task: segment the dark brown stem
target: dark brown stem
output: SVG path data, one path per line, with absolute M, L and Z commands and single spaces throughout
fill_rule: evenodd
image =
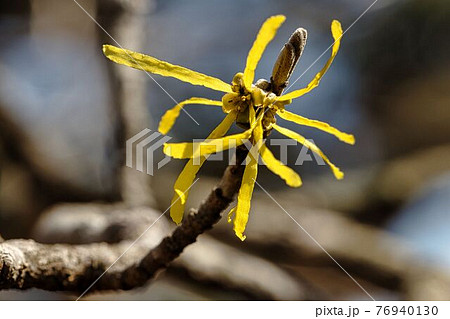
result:
M 220 182 L 201 205 L 197 211 L 193 211 L 188 215 L 180 226 L 175 229 L 171 236 L 164 238 L 161 243 L 147 254 L 138 265 L 128 268 L 123 274 L 119 274 L 116 283 L 117 287 L 112 289 L 131 289 L 144 283 L 155 275 L 158 270 L 165 269 L 169 263 L 179 256 L 184 249 L 189 245 L 195 242 L 197 237 L 204 232 L 212 228 L 212 226 L 220 220 L 221 214 L 228 206 L 232 201 L 240 186 L 245 166 L 241 165 L 247 155 L 248 151 L 245 147 L 238 147 L 236 151 L 236 164 L 228 166 Z M 109 284 L 104 279 L 101 284 Z

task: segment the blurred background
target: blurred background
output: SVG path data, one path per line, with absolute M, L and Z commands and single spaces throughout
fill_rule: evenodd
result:
M 95 241 L 120 241 L 123 237 L 106 238 L 91 235 L 103 227 L 109 212 L 131 208 L 156 217 L 169 206 L 174 182 L 184 161 L 172 161 L 151 177 L 124 166 L 125 141 L 143 129 L 156 130 L 161 115 L 175 103 L 146 73 L 110 63 L 102 54 L 101 45 L 107 43 L 125 47 L 229 81 L 245 67 L 246 56 L 263 21 L 270 15 L 283 14 L 288 18 L 264 54 L 255 77 L 268 79 L 279 51 L 296 27 L 308 29 L 308 44 L 290 82 L 296 79 L 331 45 L 330 22 L 338 18 L 346 30 L 374 1 L 370 0 L 239 1 L 123 0 L 4 0 L 0 2 L 0 234 L 5 238 L 32 238 L 42 242 L 82 244 Z M 301 146 L 289 146 L 288 164 L 302 175 L 303 187 L 291 190 L 277 177 L 262 167 L 258 181 L 376 300 L 450 299 L 450 62 L 450 2 L 446 0 L 379 0 L 344 36 L 338 56 L 318 88 L 289 106 L 296 113 L 326 122 L 356 136 L 356 146 L 349 146 L 318 130 L 281 123 L 312 139 L 346 173 L 344 181 L 335 181 L 328 168 L 312 162 L 294 166 Z M 256 187 L 245 243 L 238 240 L 224 217 L 214 229 L 188 248 L 177 262 L 146 287 L 130 292 L 117 292 L 88 295 L 88 299 L 143 300 L 244 300 L 250 299 L 301 300 L 368 300 L 368 296 L 262 191 Z M 220 108 L 194 106 L 186 108 L 200 125 L 182 113 L 170 135 L 175 142 L 204 137 L 224 118 Z M 206 162 L 187 204 L 195 208 L 220 178 L 225 162 Z M 220 93 L 155 75 L 154 79 L 178 101 L 194 96 L 220 99 Z M 74 299 L 71 295 L 34 290 L 0 292 L 0 299 Z M 304 87 L 328 59 L 329 51 L 297 81 L 292 89 Z M 174 226 L 167 219 L 152 230 L 164 237 Z

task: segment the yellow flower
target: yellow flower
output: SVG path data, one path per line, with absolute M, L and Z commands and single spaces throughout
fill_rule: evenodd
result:
M 193 182 L 198 171 L 209 155 L 243 144 L 248 139 L 252 143 L 237 200 L 237 206 L 230 211 L 228 220 L 231 221 L 234 214 L 234 231 L 241 240 L 245 239 L 244 233 L 248 219 L 251 199 L 257 175 L 259 155 L 271 171 L 281 177 L 290 187 L 298 187 L 302 184 L 300 176 L 294 171 L 276 159 L 264 143 L 263 139 L 273 129 L 307 147 L 321 156 L 331 169 L 337 179 L 342 179 L 344 175 L 324 154 L 318 147 L 297 133 L 277 125 L 275 115 L 279 115 L 282 119 L 302 125 L 313 127 L 333 135 L 342 141 L 353 145 L 355 141 L 353 135 L 341 132 L 327 123 L 309 119 L 285 110 L 285 106 L 289 104 L 295 99 L 309 92 L 319 85 L 321 79 L 330 66 L 338 51 L 343 33 L 339 22 L 335 19 L 330 26 L 334 41 L 331 56 L 323 68 L 305 88 L 279 96 L 253 84 L 256 67 L 265 49 L 285 19 L 281 14 L 269 18 L 264 22 L 248 55 L 244 72 L 235 75 L 230 85 L 218 79 L 142 54 L 108 45 L 103 46 L 103 53 L 114 62 L 164 76 L 173 77 L 186 82 L 226 93 L 220 101 L 196 97 L 185 100 L 166 112 L 160 121 L 159 130 L 162 134 L 167 134 L 172 127 L 182 108 L 189 104 L 198 104 L 220 106 L 227 115 L 223 121 L 211 132 L 206 141 L 198 143 L 169 143 L 164 146 L 164 151 L 167 155 L 180 159 L 190 159 L 175 182 L 170 216 L 178 224 L 182 220 L 189 189 Z M 224 136 L 234 122 L 247 129 L 243 132 L 234 135 Z

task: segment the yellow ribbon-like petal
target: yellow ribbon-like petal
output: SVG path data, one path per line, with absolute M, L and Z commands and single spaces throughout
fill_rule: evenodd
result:
M 233 228 L 237 237 L 243 241 L 247 237 L 243 235 L 248 221 L 252 195 L 257 174 L 258 165 L 257 160 L 252 157 L 250 161 L 246 166 L 244 173 L 243 178 L 239 192 L 238 199 L 238 203 L 235 211 L 234 226 Z
M 288 186 L 293 187 L 301 187 L 302 183 L 300 176 L 293 170 L 289 167 L 285 165 L 277 159 L 275 157 L 271 151 L 267 148 L 265 144 L 260 148 L 260 153 L 263 160 L 269 170 L 281 177 L 285 181 Z
M 295 140 L 301 144 L 307 147 L 316 153 L 320 155 L 323 160 L 329 165 L 332 171 L 336 178 L 337 179 L 341 179 L 344 177 L 344 173 L 337 167 L 332 163 L 329 160 L 323 152 L 313 143 L 309 141 L 304 137 L 301 135 L 286 128 L 281 127 L 275 124 L 274 123 L 273 128 L 282 134 L 290 138 Z
M 199 164 L 194 164 L 194 159 L 189 160 L 178 177 L 174 185 L 175 194 L 174 194 L 171 202 L 170 215 L 174 222 L 178 224 L 180 223 L 183 217 L 185 206 L 189 192 L 189 190 L 200 168 L 206 160 L 208 156 L 202 156 L 200 159 Z M 235 112 L 230 112 L 225 118 L 211 133 L 208 137 L 210 139 L 222 137 L 229 129 L 233 123 L 236 116 Z
M 170 130 L 174 124 L 180 113 L 182 108 L 186 105 L 189 104 L 212 105 L 218 106 L 222 106 L 222 101 L 216 101 L 204 98 L 193 97 L 181 102 L 172 108 L 167 111 L 162 117 L 160 121 L 158 131 L 163 134 L 167 134 Z
M 256 112 L 253 106 L 250 106 L 249 111 L 249 120 L 250 126 L 253 126 L 255 124 L 256 120 Z M 262 114 L 261 116 L 263 116 Z
M 252 148 L 249 153 L 250 162 L 246 164 L 246 166 L 238 195 L 236 208 L 230 212 L 229 219 L 234 211 L 235 212 L 234 227 L 235 235 L 243 241 L 247 237 L 243 235 L 248 221 L 251 203 L 252 194 L 257 176 L 258 164 L 258 159 L 259 155 L 258 150 L 260 146 L 259 144 L 263 136 L 262 121 L 262 117 L 260 117 L 255 127 L 253 137 L 254 139 Z M 255 147 L 256 151 L 253 151 Z
M 142 70 L 167 77 L 173 77 L 182 81 L 197 85 L 204 86 L 211 89 L 224 92 L 231 92 L 231 86 L 221 80 L 189 69 L 181 66 L 171 64 L 167 62 L 159 60 L 153 57 L 125 49 L 123 49 L 110 45 L 103 45 L 103 51 L 106 57 L 114 62 L 121 64 L 140 70 Z
M 331 56 L 325 65 L 319 73 L 317 73 L 313 80 L 309 83 L 307 87 L 302 89 L 291 92 L 281 96 L 278 100 L 283 101 L 297 98 L 309 92 L 318 86 L 322 77 L 326 73 L 333 61 L 338 52 L 340 46 L 340 42 L 343 34 L 343 31 L 340 22 L 334 19 L 331 26 L 332 35 L 335 42 L 334 43 L 332 48 L 332 52 Z
M 244 84 L 247 89 L 251 90 L 251 85 L 254 79 L 255 70 L 260 59 L 266 47 L 274 37 L 278 29 L 285 20 L 285 16 L 281 15 L 276 15 L 278 16 L 273 16 L 267 19 L 262 26 L 252 47 L 248 55 L 244 72 Z
M 251 137 L 252 132 L 252 128 L 242 133 L 231 135 L 221 138 L 211 139 L 207 141 L 202 142 L 190 143 L 166 143 L 163 150 L 165 154 L 174 158 L 179 159 L 196 158 L 202 156 L 211 154 L 221 152 L 230 148 L 241 145 L 247 140 Z
M 339 130 L 331 126 L 327 123 L 316 120 L 312 120 L 290 112 L 285 110 L 283 111 L 277 112 L 277 115 L 286 120 L 293 122 L 297 124 L 316 128 L 323 131 L 336 136 L 340 140 L 344 142 L 352 145 L 355 143 L 355 139 L 353 135 L 339 131 Z

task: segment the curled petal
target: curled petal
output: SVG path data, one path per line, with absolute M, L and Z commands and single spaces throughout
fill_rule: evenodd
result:
M 274 157 L 273 153 L 267 148 L 265 144 L 261 146 L 260 152 L 261 156 L 268 169 L 279 176 L 285 181 L 288 186 L 293 187 L 301 187 L 302 183 L 300 176 L 293 170 L 289 167 L 284 164 Z
M 203 142 L 189 143 L 165 143 L 164 145 L 163 152 L 167 155 L 177 159 L 198 158 L 202 156 L 220 152 L 224 150 L 244 144 L 246 141 L 252 137 L 254 130 L 257 130 L 257 121 L 255 121 L 248 130 L 241 133 L 227 136 L 220 138 L 210 138 Z M 236 120 L 237 113 L 233 111 L 229 114 Z
M 227 92 L 231 92 L 231 86 L 219 79 L 197 72 L 181 66 L 171 64 L 167 62 L 159 60 L 153 57 L 125 49 L 120 48 L 110 45 L 103 45 L 103 51 L 105 56 L 114 62 L 128 66 L 136 69 L 145 71 L 167 77 L 173 77 L 182 81 L 197 85 L 203 86 L 218 91 Z
M 174 158 L 179 159 L 196 158 L 202 156 L 220 152 L 236 146 L 242 145 L 245 141 L 251 137 L 253 128 L 242 133 L 231 135 L 221 138 L 211 139 L 203 142 L 191 143 L 168 143 L 164 144 L 164 150 L 163 150 L 165 154 Z
M 321 157 L 330 167 L 332 171 L 336 178 L 340 180 L 344 177 L 344 173 L 337 167 L 332 163 L 329 160 L 323 152 L 313 143 L 307 140 L 306 138 L 299 134 L 288 129 L 279 126 L 275 124 L 274 123 L 273 128 L 282 134 L 290 138 L 295 140 L 301 144 L 307 147 L 316 153 L 321 156 Z
M 285 20 L 285 16 L 281 15 L 276 15 L 278 16 L 273 16 L 267 19 L 262 26 L 252 47 L 249 52 L 246 63 L 246 66 L 244 72 L 244 83 L 245 87 L 249 90 L 251 89 L 251 85 L 254 79 L 255 70 L 260 59 L 266 47 L 274 37 L 278 29 Z
M 313 80 L 309 83 L 307 87 L 302 89 L 291 92 L 281 96 L 278 100 L 282 101 L 297 98 L 309 92 L 318 86 L 322 77 L 327 71 L 331 65 L 334 59 L 338 52 L 340 45 L 340 43 L 343 33 L 341 25 L 338 20 L 334 20 L 331 25 L 331 29 L 334 40 L 335 41 L 332 48 L 332 52 L 331 56 L 325 65 L 319 73 L 317 73 Z
M 174 195 L 171 202 L 170 215 L 174 222 L 178 224 L 180 223 L 183 217 L 185 206 L 189 192 L 189 190 L 199 170 L 207 158 L 209 156 L 201 156 L 198 164 L 194 163 L 194 159 L 190 159 L 181 172 L 176 181 L 174 187 L 175 194 Z M 233 123 L 236 115 L 232 112 L 225 117 L 225 118 L 207 138 L 219 138 L 226 134 Z
M 213 105 L 219 106 L 223 105 L 221 101 L 216 101 L 204 98 L 194 97 L 181 102 L 172 108 L 167 111 L 162 117 L 160 121 L 158 131 L 163 134 L 167 134 L 173 126 L 181 111 L 181 110 L 185 105 L 190 104 Z
M 323 131 L 333 135 L 343 142 L 353 145 L 355 143 L 355 139 L 353 135 L 339 131 L 339 130 L 331 126 L 327 123 L 316 120 L 312 120 L 290 112 L 288 111 L 282 111 L 277 113 L 280 117 L 288 121 L 290 121 L 300 125 L 302 125 L 316 128 Z

